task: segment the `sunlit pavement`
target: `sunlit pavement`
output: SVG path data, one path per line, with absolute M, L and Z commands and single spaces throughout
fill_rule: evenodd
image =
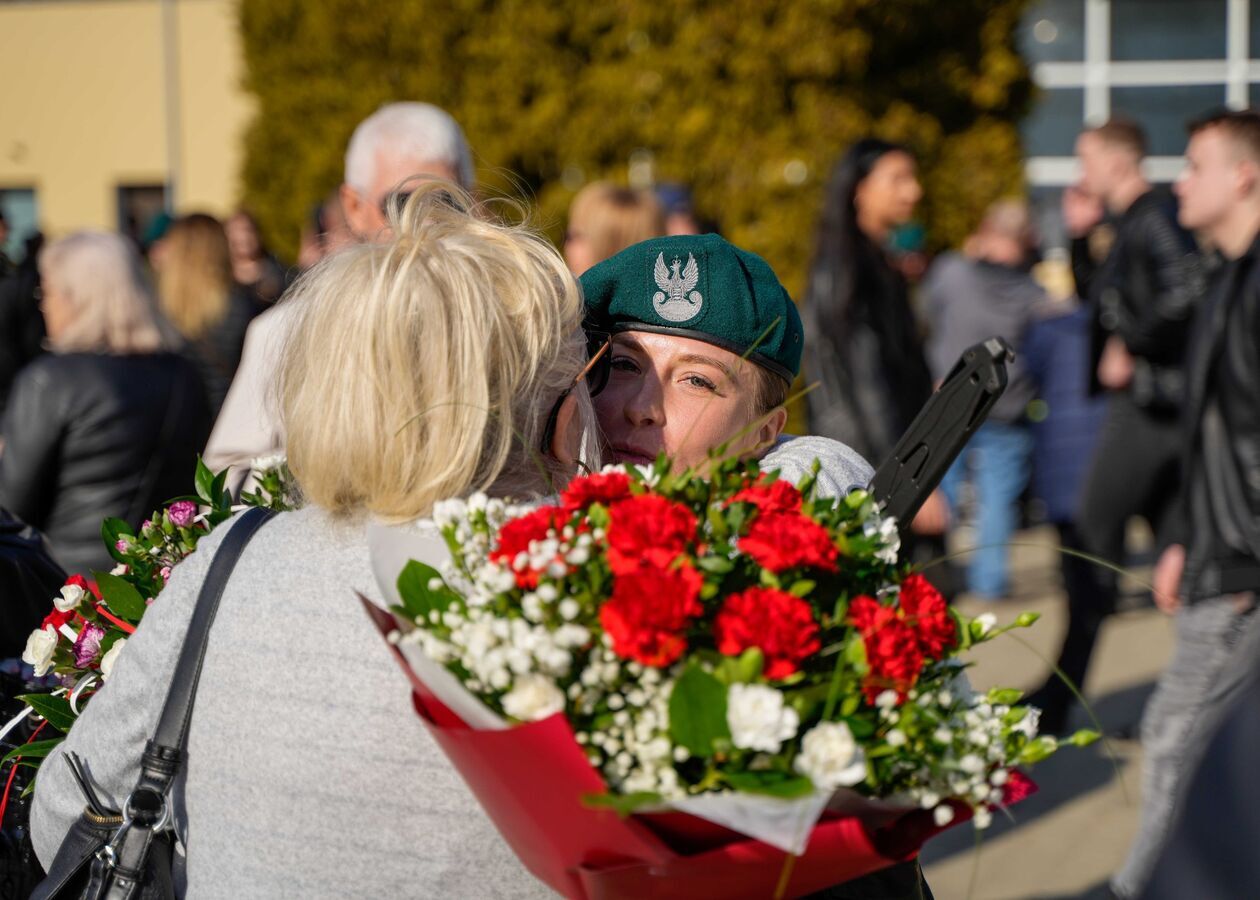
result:
M 1101 743 L 1083 750 L 1069 747 L 1037 767 L 1033 775 L 1041 791 L 1012 809 L 1013 822 L 998 814 L 976 850 L 975 831 L 967 823 L 931 841 L 921 854 L 928 881 L 938 899 L 1015 900 L 1019 898 L 1104 898 L 1107 879 L 1121 864 L 1135 830 L 1140 778 L 1140 750 L 1135 738 L 1108 740 L 1111 756 Z M 1065 607 L 1058 579 L 1053 530 L 1037 529 L 1020 533 L 1013 548 L 1013 598 L 997 604 L 981 604 L 962 597 L 957 607 L 968 616 L 989 610 L 1006 622 L 1025 610 L 1043 615 L 1032 629 L 1014 632 L 1032 648 L 1004 637 L 975 650 L 972 680 L 980 689 L 1000 684 L 1028 689 L 1038 686 L 1049 668 L 1041 657 L 1053 658 L 1065 626 Z M 1172 649 L 1172 632 L 1167 618 L 1152 608 L 1144 607 L 1115 615 L 1104 626 L 1085 692 L 1106 732 L 1136 735 L 1141 709 Z M 1072 727 L 1090 725 L 1079 706 L 1073 713 Z M 1129 585 L 1135 596 L 1141 588 Z M 1144 578 L 1149 570 L 1136 570 Z

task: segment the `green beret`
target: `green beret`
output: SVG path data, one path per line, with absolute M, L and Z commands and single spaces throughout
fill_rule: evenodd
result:
M 743 356 L 791 382 L 799 372 L 803 345 L 803 330 L 798 310 L 771 268 L 761 257 L 737 247 L 717 235 L 659 237 L 631 246 L 580 276 L 589 316 L 597 324 L 612 331 L 642 331 L 683 336 L 710 343 Z

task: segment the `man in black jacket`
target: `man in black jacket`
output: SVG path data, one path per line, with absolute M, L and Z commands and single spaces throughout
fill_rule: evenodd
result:
M 1183 487 L 1175 521 L 1175 540 L 1162 554 L 1155 571 L 1156 599 L 1162 609 L 1175 616 L 1176 642 L 1174 656 L 1147 707 L 1142 728 L 1144 758 L 1142 814 L 1139 831 L 1124 868 L 1116 875 L 1112 889 L 1121 897 L 1138 896 L 1164 848 L 1172 811 L 1179 803 L 1186 781 L 1210 736 L 1206 727 L 1246 680 L 1257 646 L 1255 594 L 1260 584 L 1260 113 L 1247 111 L 1219 114 L 1192 127 L 1186 170 L 1178 185 L 1181 225 L 1201 232 L 1226 261 L 1216 272 L 1196 319 L 1186 364 L 1186 396 L 1182 430 Z
M 1076 145 L 1084 192 L 1101 200 L 1115 221 L 1115 238 L 1103 262 L 1091 273 L 1078 255 L 1074 261 L 1080 295 L 1089 300 L 1095 311 L 1091 377 L 1094 390 L 1110 393 L 1107 416 L 1083 491 L 1077 523 L 1086 548 L 1106 560 L 1122 564 L 1127 520 L 1142 514 L 1160 536 L 1176 495 L 1179 444 L 1177 422 L 1184 391 L 1183 361 L 1189 322 L 1201 291 L 1199 258 L 1192 238 L 1176 224 L 1172 198 L 1154 189 L 1141 172 L 1146 140 L 1140 128 L 1129 121 L 1115 119 L 1081 134 Z M 1096 594 L 1104 616 L 1114 608 L 1117 579 L 1099 568 Z M 1084 679 L 1092 644 L 1072 650 L 1085 658 L 1078 668 Z

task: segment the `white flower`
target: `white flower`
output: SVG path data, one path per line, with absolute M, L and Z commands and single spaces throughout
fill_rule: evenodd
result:
M 940 727 L 933 732 L 933 738 L 937 743 L 948 744 L 952 742 L 953 736 L 952 732 L 948 728 Z
M 943 804 L 936 807 L 933 813 L 933 817 L 936 825 L 943 828 L 951 822 L 955 816 L 953 809 L 947 805 Z
M 770 687 L 759 685 L 734 684 L 730 688 L 728 694 L 727 722 L 732 734 L 732 741 L 736 747 L 774 753 L 779 752 L 782 742 L 795 737 L 799 723 L 799 716 L 794 709 L 785 706 L 782 693 Z
M 841 786 L 854 786 L 866 778 L 866 767 L 864 757 L 847 724 L 835 722 L 822 722 L 806 733 L 802 741 L 801 750 L 794 763 L 796 770 L 810 778 L 816 788 L 831 790 Z
M 58 634 L 51 625 L 34 631 L 29 635 L 27 643 L 21 658 L 23 662 L 33 666 L 37 677 L 45 676 L 52 668 L 52 657 L 58 641 Z
M 504 695 L 502 702 L 504 711 L 510 716 L 522 722 L 538 721 L 564 709 L 565 697 L 553 680 L 537 674 L 527 674 L 517 679 L 508 693 Z
M 287 459 L 284 454 L 276 454 L 257 457 L 251 460 L 251 469 L 256 472 L 264 472 L 278 468 L 286 463 Z
M 111 575 L 120 576 L 127 574 L 128 568 L 127 564 L 118 563 L 110 572 Z
M 1025 715 L 1017 724 L 1012 727 L 1011 731 L 1023 733 L 1030 740 L 1036 738 L 1039 730 L 1039 722 L 1041 711 L 1035 707 L 1029 707 Z
M 983 636 L 993 629 L 996 625 L 997 620 L 996 615 L 990 612 L 986 612 L 976 617 L 975 622 L 979 627 L 980 634 Z
M 891 729 L 886 736 L 886 741 L 889 746 L 896 747 L 904 746 L 907 742 L 907 737 L 905 733 L 898 729 Z
M 979 756 L 975 754 L 968 754 L 959 759 L 959 768 L 964 772 L 970 774 L 978 774 L 983 771 L 985 767 L 984 760 Z
M 982 830 L 986 829 L 991 826 L 992 818 L 992 814 L 989 808 L 983 806 L 975 807 L 973 819 L 975 828 Z
M 119 638 L 102 657 L 99 665 L 102 681 L 107 681 L 111 674 L 112 670 L 121 651 L 126 642 L 126 638 Z
M 61 587 L 59 596 L 53 598 L 54 605 L 58 611 L 67 612 L 76 609 L 80 604 L 85 594 L 84 589 L 78 585 L 68 584 Z
M 898 700 L 898 696 L 897 692 L 890 690 L 884 690 L 875 698 L 875 706 L 881 709 L 890 709 L 896 707 Z

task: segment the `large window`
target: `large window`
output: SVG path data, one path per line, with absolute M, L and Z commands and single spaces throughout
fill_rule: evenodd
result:
M 1019 32 L 1020 47 L 1031 65 L 1040 96 L 1022 126 L 1030 189 L 1047 210 L 1056 204 L 1057 190 L 1078 177 L 1072 148 L 1079 129 L 1119 113 L 1136 120 L 1147 130 L 1151 150 L 1147 163 L 1148 175 L 1157 182 L 1171 182 L 1182 168 L 1187 122 L 1215 108 L 1260 103 L 1260 0 L 1039 0 L 1028 9 Z

